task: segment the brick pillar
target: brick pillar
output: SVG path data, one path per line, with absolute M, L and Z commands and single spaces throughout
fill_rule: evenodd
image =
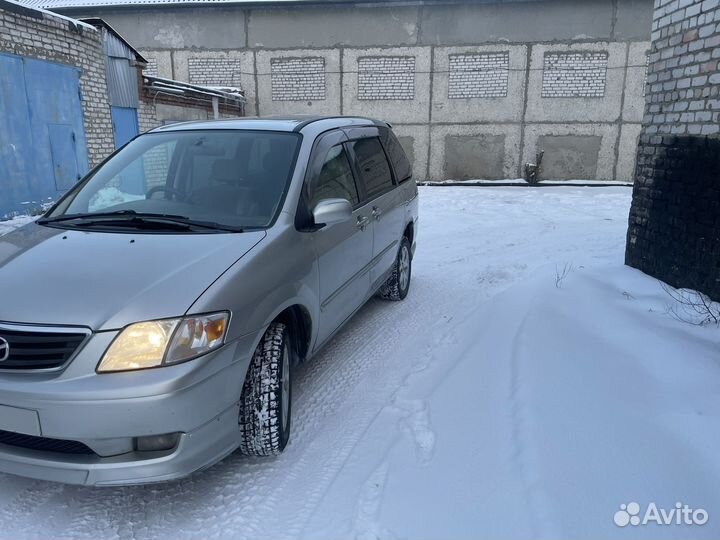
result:
M 720 72 L 717 67 L 720 56 L 720 0 L 656 0 L 652 33 L 652 46 L 648 70 L 645 117 L 639 142 L 637 165 L 627 239 L 626 263 L 675 286 L 699 290 L 720 300 L 720 134 Z

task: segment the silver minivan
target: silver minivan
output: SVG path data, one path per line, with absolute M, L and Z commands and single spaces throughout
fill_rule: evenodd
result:
M 39 220 L 0 238 L 0 471 L 34 478 L 89 485 L 139 484 L 177 479 L 207 467 L 236 450 L 248 455 L 277 455 L 289 443 L 291 419 L 291 375 L 293 366 L 315 354 L 370 297 L 402 300 L 408 293 L 418 220 L 418 193 L 409 161 L 388 123 L 353 117 L 302 117 L 211 121 L 168 125 L 137 137 L 88 174 Z

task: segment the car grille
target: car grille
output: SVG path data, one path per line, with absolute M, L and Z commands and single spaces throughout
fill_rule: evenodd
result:
M 4 361 L 0 361 L 0 370 L 46 370 L 60 368 L 65 364 L 89 334 L 80 331 L 76 332 L 56 332 L 30 329 L 12 329 L 8 326 L 0 326 L 0 338 L 7 342 L 9 350 L 9 356 Z M 0 360 L 4 355 L 4 350 L 0 349 Z M 0 345 L 5 344 L 0 340 Z
M 0 430 L 0 444 L 12 446 L 27 449 L 65 454 L 84 455 L 90 455 L 95 453 L 91 449 L 84 444 L 76 441 L 72 441 L 33 436 L 10 432 Z

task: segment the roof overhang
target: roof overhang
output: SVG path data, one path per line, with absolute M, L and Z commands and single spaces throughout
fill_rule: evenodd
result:
M 301 7 L 334 7 L 343 6 L 376 7 L 391 5 L 400 6 L 444 5 L 453 4 L 502 4 L 538 2 L 543 2 L 548 0 L 22 0 L 25 5 L 66 12 L 87 12 L 89 7 L 94 10 L 139 9 L 150 9 L 169 6 L 181 8 L 186 7 L 224 7 L 233 6 L 247 8 L 274 8 Z

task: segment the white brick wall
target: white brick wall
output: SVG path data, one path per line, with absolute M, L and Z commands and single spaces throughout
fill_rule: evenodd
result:
M 325 59 L 321 57 L 282 57 L 270 59 L 272 101 L 321 101 L 326 99 Z
M 158 66 L 157 59 L 153 58 L 146 58 L 147 62 L 148 62 L 146 67 L 143 71 L 144 74 L 148 76 L 157 77 L 158 75 Z
M 239 59 L 229 58 L 198 58 L 188 58 L 188 70 L 189 82 L 195 84 L 209 86 L 229 86 L 240 87 L 240 80 L 241 68 Z
M 413 100 L 415 96 L 415 57 L 398 56 L 400 57 L 366 57 L 358 58 L 358 100 Z
M 606 83 L 608 60 L 608 52 L 582 52 L 564 53 L 547 52 L 544 57 L 544 65 L 542 87 L 542 98 L 577 97 L 604 97 Z
M 499 53 L 455 54 L 449 56 L 448 99 L 485 98 L 507 97 L 508 92 L 509 64 L 509 52 L 497 52 Z

